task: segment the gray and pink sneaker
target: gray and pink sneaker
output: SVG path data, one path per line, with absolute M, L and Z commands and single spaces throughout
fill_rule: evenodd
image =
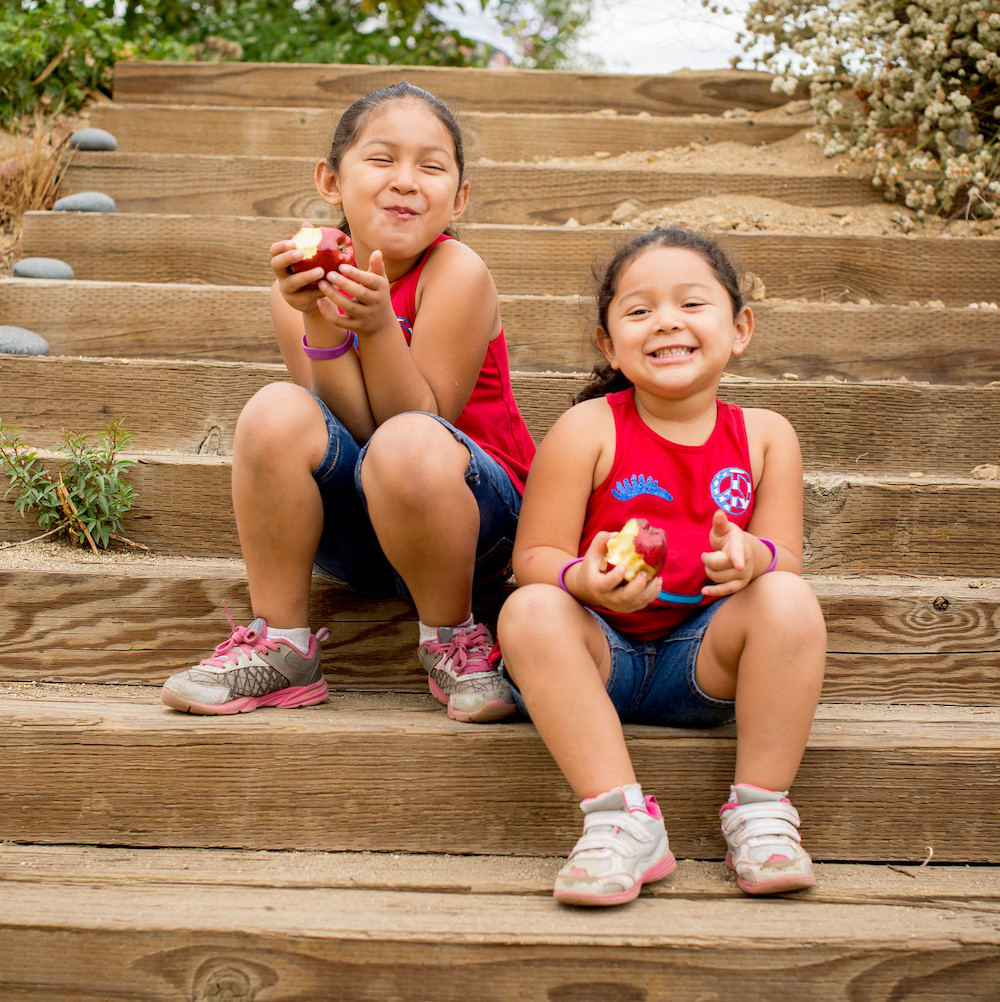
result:
M 505 718 L 516 712 L 516 706 L 508 683 L 500 676 L 497 665 L 491 658 L 494 648 L 493 638 L 486 626 L 476 625 L 468 629 L 437 628 L 435 640 L 426 641 L 419 646 L 418 657 L 428 676 L 430 692 L 448 708 L 448 715 L 457 721 L 484 723 Z
M 285 640 L 269 639 L 266 620 L 258 617 L 245 627 L 235 625 L 230 616 L 231 636 L 216 648 L 213 656 L 188 669 L 171 676 L 163 686 L 161 699 L 165 704 L 175 709 L 197 714 L 230 714 L 250 711 L 263 707 L 298 707 L 321 703 L 328 698 L 328 688 L 320 663 L 320 643 L 330 635 L 325 627 L 310 636 L 309 648 L 305 655 Z
M 799 890 L 813 886 L 816 882 L 810 857 L 802 847 L 798 828 L 801 817 L 784 793 L 767 790 L 747 784 L 731 786 L 730 800 L 720 808 L 721 828 L 727 844 L 726 864 L 736 873 L 738 886 L 749 895 L 773 894 Z

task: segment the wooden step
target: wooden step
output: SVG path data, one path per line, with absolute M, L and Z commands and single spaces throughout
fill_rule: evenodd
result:
M 5 684 L 6 695 L 0 708 L 0 744 L 5 764 L 5 801 L 0 837 L 11 841 L 169 847 L 205 847 L 534 855 L 564 854 L 580 833 L 576 803 L 532 725 L 524 722 L 488 726 L 456 724 L 431 696 L 338 693 L 318 707 L 208 718 L 173 712 L 159 703 L 155 692 Z M 821 706 L 796 783 L 795 802 L 803 817 L 803 839 L 817 860 L 854 862 L 923 859 L 930 845 L 938 863 L 999 863 L 994 805 L 1000 792 L 1000 708 Z M 732 778 L 735 726 L 691 731 L 626 725 L 630 752 L 645 789 L 668 803 L 672 848 L 681 857 L 721 859 L 716 812 Z
M 264 384 L 290 378 L 281 364 L 58 357 L 0 357 L 0 382 L 4 387 L 0 419 L 21 429 L 26 441 L 39 448 L 56 448 L 65 428 L 96 433 L 110 420 L 121 418 L 136 437 L 131 447 L 137 451 L 230 455 L 237 418 L 247 400 Z M 786 416 L 797 429 L 807 470 L 904 476 L 917 472 L 968 478 L 977 466 L 993 461 L 1000 436 L 1000 385 L 985 387 L 932 386 L 907 383 L 842 383 L 733 379 L 723 380 L 719 396 L 743 407 L 769 407 Z M 513 389 L 532 434 L 538 442 L 586 381 L 580 374 L 512 372 Z
M 672 877 L 644 888 L 638 902 L 609 913 L 559 907 L 549 896 L 558 859 L 375 854 L 132 849 L 11 845 L 0 856 L 6 908 L 0 943 L 5 960 L 0 983 L 5 999 L 142 999 L 283 998 L 465 1002 L 475 996 L 525 1000 L 668 999 L 683 1002 L 731 992 L 732 970 L 738 964 L 741 992 L 770 1001 L 901 998 L 915 988 L 924 998 L 990 1001 L 1000 973 L 1000 890 L 996 868 L 817 864 L 818 885 L 806 894 L 776 901 L 743 899 L 722 864 L 682 860 Z
M 709 117 L 705 115 L 669 117 L 596 111 L 557 114 L 527 113 L 461 112 L 468 160 L 485 159 L 510 162 L 545 157 L 589 156 L 601 152 L 660 150 L 689 144 L 736 143 L 756 146 L 789 138 L 808 126 L 811 118 L 790 105 L 789 109 L 738 118 Z M 134 153 L 204 154 L 326 158 L 336 120 L 346 107 L 346 102 L 335 107 L 313 108 L 160 106 L 148 104 L 96 104 L 89 110 L 91 124 L 114 134 L 120 151 Z
M 252 619 L 244 567 L 239 559 L 201 559 L 122 554 L 97 556 L 52 545 L 0 552 L 0 606 L 7 610 L 5 631 L 0 636 L 0 680 L 27 682 L 83 682 L 159 686 L 172 673 L 201 660 L 229 635 L 224 604 L 238 623 Z M 823 702 L 980 704 L 1000 702 L 1000 579 L 810 573 L 806 577 L 819 598 L 828 628 L 828 653 Z M 332 635 L 324 645 L 324 663 L 330 684 L 340 690 L 426 693 L 426 678 L 415 662 L 416 614 L 409 602 L 367 599 L 315 578 L 309 618 L 314 627 L 327 626 Z M 502 596 L 482 597 L 476 613 L 493 627 Z
M 70 355 L 207 359 L 249 362 L 281 363 L 267 305 L 267 286 L 198 285 L 149 282 L 56 281 L 24 279 L 0 279 L 0 316 L 4 323 L 27 327 L 46 338 L 52 355 Z M 944 307 L 933 310 L 933 324 L 928 324 L 928 307 L 794 302 L 773 299 L 753 303 L 757 327 L 752 349 L 730 362 L 730 372 L 746 377 L 857 380 L 905 380 L 957 385 L 984 384 L 1000 379 L 1000 355 L 994 350 L 1000 333 L 1000 310 Z M 594 318 L 590 297 L 501 295 L 500 301 L 511 367 L 525 371 L 588 372 L 597 357 L 592 337 Z M 116 310 L 107 311 L 109 298 L 115 300 Z
M 811 571 L 834 570 L 933 575 L 1000 576 L 996 551 L 996 514 L 1000 500 L 1000 481 L 935 476 L 905 477 L 894 476 L 876 477 L 838 473 L 807 473 L 804 486 L 805 567 Z M 239 552 L 230 499 L 231 460 L 221 455 L 135 454 L 138 464 L 128 471 L 138 499 L 123 521 L 124 534 L 163 555 L 210 556 L 237 556 Z M 0 506 L 0 543 L 24 540 L 38 534 L 35 526 L 14 513 L 13 503 Z
M 788 102 L 788 95 L 771 91 L 772 75 L 753 71 L 678 72 L 664 75 L 623 74 L 505 69 L 501 71 L 451 67 L 294 64 L 125 61 L 115 64 L 114 101 L 121 103 L 292 107 L 340 107 L 380 87 L 406 80 L 435 94 L 462 111 L 486 111 L 504 113 L 565 113 L 612 109 L 622 113 L 679 116 L 699 114 L 720 115 L 735 108 L 751 110 L 772 108 Z M 792 97 L 800 99 L 808 96 L 805 82 Z
M 473 223 L 561 225 L 573 220 L 581 224 L 608 222 L 617 208 L 628 201 L 641 211 L 713 195 L 750 195 L 802 206 L 852 206 L 880 202 L 883 198 L 867 178 L 840 175 L 828 170 L 811 174 L 784 172 L 775 168 L 708 174 L 704 170 L 651 164 L 628 168 L 610 161 L 607 165 L 494 163 L 468 167 L 474 193 L 463 218 Z M 114 198 L 118 211 L 277 217 L 322 217 L 330 211 L 313 184 L 314 158 L 101 152 L 75 154 L 66 171 L 60 189 L 64 194 L 98 190 Z
M 839 302 L 862 299 L 877 303 L 941 302 L 949 307 L 1000 301 L 1000 270 L 994 266 L 1000 247 L 1000 238 L 977 239 L 826 236 L 720 233 L 721 242 L 743 268 L 761 277 L 771 298 Z M 117 213 L 105 214 L 50 212 L 25 213 L 22 255 L 57 257 L 71 264 L 78 279 L 252 285 L 273 283 L 267 249 L 274 241 L 291 236 L 302 217 L 265 218 Z M 639 231 L 604 227 L 556 227 L 464 224 L 458 235 L 484 258 L 502 295 L 585 295 L 592 292 L 592 266 L 596 255 L 607 255 L 615 242 L 633 237 Z M 948 345 L 949 349 L 962 353 L 962 345 Z

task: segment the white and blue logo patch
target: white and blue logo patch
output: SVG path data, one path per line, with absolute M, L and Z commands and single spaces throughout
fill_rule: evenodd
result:
M 643 495 L 650 495 L 672 503 L 673 498 L 669 491 L 659 485 L 658 480 L 643 474 L 633 474 L 628 480 L 618 480 L 611 492 L 612 496 L 621 501 L 627 501 Z
M 711 482 L 711 494 L 718 507 L 728 514 L 740 514 L 748 509 L 752 500 L 753 488 L 751 476 L 740 467 L 727 467 L 716 473 Z

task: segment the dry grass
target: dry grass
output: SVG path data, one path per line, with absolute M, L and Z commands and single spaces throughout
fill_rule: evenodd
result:
M 37 116 L 18 127 L 14 132 L 0 132 L 0 275 L 9 275 L 20 249 L 23 214 L 28 211 L 50 208 L 58 196 L 59 185 L 73 150 L 67 145 L 71 127 L 66 123 Z

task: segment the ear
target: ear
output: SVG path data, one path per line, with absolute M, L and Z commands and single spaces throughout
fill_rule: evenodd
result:
M 735 321 L 735 327 L 736 335 L 732 349 L 732 355 L 740 355 L 747 347 L 753 335 L 755 324 L 755 319 L 751 307 L 745 306 Z
M 617 354 L 612 340 L 608 332 L 601 326 L 595 327 L 595 338 L 597 346 L 608 362 L 613 369 L 620 369 L 617 359 Z
M 464 212 L 469 202 L 470 186 L 470 182 L 466 179 L 460 186 L 456 195 L 450 222 L 456 222 Z
M 328 204 L 337 205 L 342 204 L 342 196 L 337 175 L 325 160 L 317 161 L 314 174 L 316 187 L 320 195 Z

